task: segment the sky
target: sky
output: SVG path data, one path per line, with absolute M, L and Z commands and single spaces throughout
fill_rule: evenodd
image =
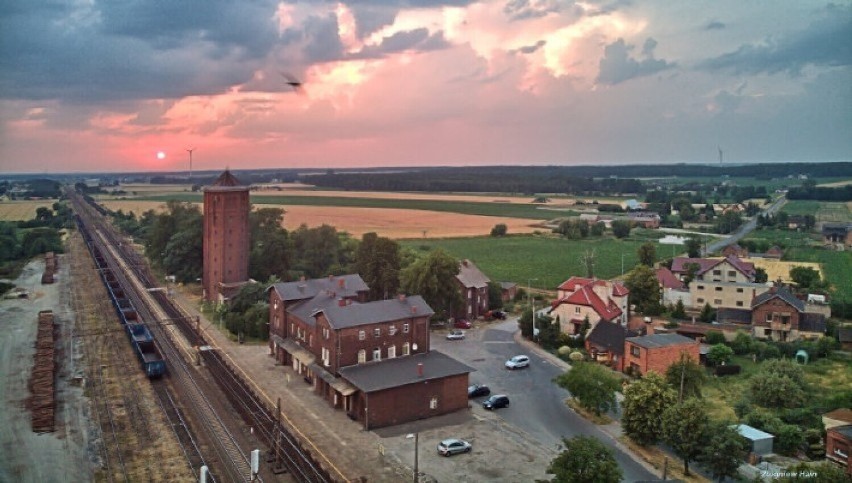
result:
M 368 0 L 279 2 L 268 0 L 5 0 L 0 3 L 0 173 L 188 171 L 191 153 L 193 169 L 304 168 L 506 165 L 585 165 L 655 163 L 719 163 L 720 149 L 724 162 L 852 161 L 852 3 L 797 0 L 634 1 L 630 0 Z M 288 85 L 288 78 L 304 82 L 300 90 Z

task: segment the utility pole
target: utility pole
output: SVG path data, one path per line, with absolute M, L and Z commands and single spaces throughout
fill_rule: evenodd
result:
M 538 281 L 538 278 L 532 278 L 528 280 L 528 302 L 529 302 L 532 314 L 532 331 L 533 341 L 537 340 L 536 334 L 535 313 L 534 300 L 532 296 L 531 289 L 531 281 Z

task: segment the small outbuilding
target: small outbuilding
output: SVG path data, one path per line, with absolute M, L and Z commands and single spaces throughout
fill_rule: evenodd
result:
M 759 456 L 764 456 L 772 453 L 774 436 L 758 429 L 744 424 L 740 424 L 735 427 L 738 432 L 748 443 L 749 452 Z

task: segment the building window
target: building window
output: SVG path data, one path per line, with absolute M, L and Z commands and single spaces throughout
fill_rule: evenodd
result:
M 702 285 L 698 285 L 697 288 L 699 290 L 704 290 L 704 286 Z
M 380 337 L 381 333 L 381 329 L 379 328 L 375 328 L 374 331 L 374 337 Z
M 741 301 L 737 301 L 736 304 L 737 307 L 741 307 L 743 306 L 743 302 Z
M 373 351 L 373 361 L 380 361 L 381 359 L 381 348 L 374 348 Z
M 702 298 L 698 298 L 697 301 L 698 304 L 700 304 L 704 303 L 704 299 Z
M 357 354 L 359 364 L 367 362 L 366 361 L 366 351 L 363 349 L 362 349 L 358 351 L 358 356 Z
M 575 307 L 575 314 L 579 314 L 581 310 L 579 306 Z
M 773 318 L 772 313 L 767 312 L 766 315 L 766 322 L 771 322 Z
M 387 355 L 388 359 L 395 358 L 396 356 L 396 347 L 393 345 L 392 345 L 388 347 L 388 353 Z
M 409 331 L 409 325 L 408 323 L 404 323 L 403 326 L 403 333 L 408 333 Z
M 736 276 L 736 272 L 734 271 L 728 271 L 728 276 L 730 277 L 734 277 Z
M 278 307 L 278 301 L 276 300 L 273 305 L 274 305 L 274 309 L 276 309 L 277 311 Z
M 389 335 L 391 336 L 395 335 L 396 331 L 397 331 L 396 327 L 392 325 L 392 326 L 389 327 Z
M 714 304 L 716 305 L 720 305 L 722 304 L 722 300 L 720 299 L 714 299 Z
M 713 275 L 716 276 L 720 276 L 721 274 L 721 270 L 713 270 Z
M 322 359 L 323 363 L 326 367 L 330 365 L 330 352 L 327 348 L 323 347 L 321 351 Z
M 771 329 L 767 328 L 768 329 L 764 329 L 764 336 L 769 337 L 771 336 Z
M 742 288 L 738 288 L 736 289 L 737 293 L 743 293 L 744 291 L 744 289 Z
M 720 292 L 724 289 L 723 288 L 718 286 L 716 288 L 715 286 L 715 291 Z
M 365 332 L 364 330 L 360 330 L 358 336 L 359 340 L 365 340 Z
M 633 345 L 632 347 L 631 345 L 631 355 L 635 357 L 639 357 L 640 355 L 640 348 L 637 346 Z
M 432 397 L 430 401 L 430 409 L 437 409 L 438 405 L 438 398 L 436 397 Z
M 402 346 L 402 355 L 404 356 L 408 356 L 410 353 L 410 344 L 407 342 L 405 342 Z
M 324 339 L 329 339 L 329 335 L 330 333 L 329 329 L 324 327 L 323 330 L 323 335 Z

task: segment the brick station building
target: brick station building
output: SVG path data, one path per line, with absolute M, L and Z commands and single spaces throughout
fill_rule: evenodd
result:
M 358 274 L 346 275 L 276 284 L 269 287 L 270 325 L 270 351 L 277 361 L 289 366 L 333 406 L 342 410 L 369 429 L 448 413 L 467 407 L 468 376 L 474 369 L 430 348 L 429 318 L 435 313 L 420 296 L 402 296 L 393 299 L 365 302 L 369 288 Z

